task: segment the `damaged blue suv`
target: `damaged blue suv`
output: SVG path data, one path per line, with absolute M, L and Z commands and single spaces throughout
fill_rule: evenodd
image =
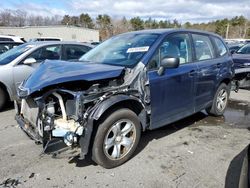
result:
M 46 61 L 25 81 L 20 85 L 18 94 L 21 99 L 21 103 L 15 102 L 15 107 L 17 112 L 16 119 L 21 128 L 35 141 L 42 143 L 45 153 L 55 153 L 69 148 L 79 150 L 81 159 L 91 150 L 93 160 L 98 164 L 106 168 L 112 168 L 120 165 L 127 161 L 133 154 L 139 142 L 142 131 L 155 129 L 161 127 L 205 109 L 211 115 L 219 116 L 223 114 L 227 105 L 230 92 L 230 84 L 234 74 L 232 58 L 223 40 L 217 35 L 201 31 L 178 29 L 164 29 L 162 30 L 146 30 L 127 33 L 112 37 L 84 55 L 78 62 Z

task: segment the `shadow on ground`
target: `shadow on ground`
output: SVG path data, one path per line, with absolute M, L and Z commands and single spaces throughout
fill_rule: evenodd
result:
M 80 156 L 76 156 L 72 158 L 69 162 L 70 164 L 75 163 L 76 167 L 80 167 L 93 166 L 93 165 L 96 166 L 96 165 L 92 159 L 91 158 L 91 154 L 90 156 L 91 151 L 89 151 L 89 153 L 87 156 L 86 155 L 84 160 L 80 160 L 79 157 Z
M 142 151 L 152 140 L 156 140 L 172 134 L 180 130 L 195 124 L 197 122 L 202 120 L 206 118 L 207 116 L 206 114 L 202 112 L 199 112 L 197 113 L 181 120 L 165 126 L 161 128 L 155 130 L 147 131 L 143 133 L 139 144 L 137 150 L 135 154 L 136 155 Z

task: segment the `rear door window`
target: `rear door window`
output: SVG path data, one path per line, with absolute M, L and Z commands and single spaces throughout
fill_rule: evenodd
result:
M 217 53 L 219 57 L 220 55 L 220 57 L 225 55 L 226 53 L 227 55 L 227 49 L 223 42 L 218 38 L 217 37 L 213 37 L 213 39 L 217 49 Z
M 196 57 L 194 58 L 199 61 L 211 59 L 215 58 L 215 54 L 213 46 L 211 41 L 209 37 L 205 35 L 193 34 L 192 35 L 192 36 L 194 43 Z

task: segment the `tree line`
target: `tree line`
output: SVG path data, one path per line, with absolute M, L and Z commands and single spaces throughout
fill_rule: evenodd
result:
M 15 26 L 19 27 L 26 26 L 41 26 L 62 25 L 75 26 L 79 27 L 83 27 L 91 29 L 98 29 L 100 33 L 100 39 L 104 40 L 114 35 L 125 32 L 146 29 L 169 28 L 180 28 L 197 29 L 209 31 L 214 32 L 220 35 L 225 38 L 250 38 L 250 20 L 249 20 L 243 16 L 237 16 L 230 19 L 224 18 L 226 19 L 217 20 L 205 23 L 194 23 L 188 22 L 182 23 L 176 19 L 172 20 L 165 19 L 157 20 L 150 17 L 146 19 L 143 19 L 139 17 L 135 17 L 128 19 L 126 17 L 120 18 L 113 18 L 106 14 L 101 14 L 94 18 L 87 13 L 83 13 L 78 16 L 74 16 L 66 15 L 62 16 L 56 15 L 51 17 L 47 17 L 27 14 L 27 12 L 19 9 L 15 10 L 7 9 L 0 11 L 0 26 Z
M 25 26 L 45 26 L 56 25 L 61 24 L 62 16 L 57 15 L 51 16 L 53 17 L 47 16 L 41 16 L 37 15 L 29 14 L 25 11 L 19 9 L 15 10 L 7 9 L 3 9 L 5 10 L 0 11 L 0 26 L 22 27 Z

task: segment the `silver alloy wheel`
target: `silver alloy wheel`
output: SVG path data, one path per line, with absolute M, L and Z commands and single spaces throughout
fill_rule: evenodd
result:
M 107 157 L 113 160 L 118 160 L 124 157 L 130 151 L 133 146 L 136 139 L 136 129 L 134 123 L 128 119 L 121 119 L 112 125 L 110 129 L 108 131 L 105 137 L 103 147 L 104 152 Z
M 221 112 L 225 109 L 227 103 L 228 97 L 227 91 L 224 89 L 222 89 L 218 94 L 216 104 L 217 109 Z

